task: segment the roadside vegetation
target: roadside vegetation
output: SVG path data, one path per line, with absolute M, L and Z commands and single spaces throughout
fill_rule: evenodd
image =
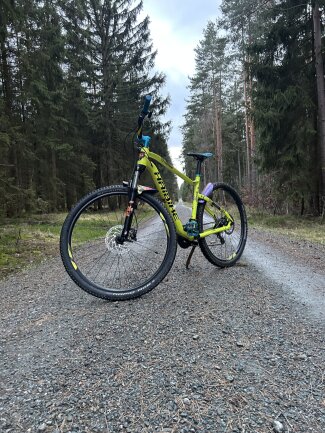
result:
M 274 215 L 249 208 L 247 211 L 248 221 L 249 227 L 254 227 L 260 229 L 277 232 L 295 238 L 325 245 L 325 219 L 321 217 L 315 217 L 309 216 L 301 217 L 290 215 Z
M 34 215 L 23 218 L 0 220 L 0 279 L 1 279 L 12 273 L 17 272 L 30 265 L 36 264 L 48 258 L 59 255 L 59 242 L 60 232 L 66 213 L 60 213 L 58 214 Z M 280 233 L 295 238 L 325 245 L 325 221 L 318 217 L 298 217 L 283 215 L 272 215 L 251 209 L 247 209 L 249 228 L 253 227 L 259 229 Z M 96 222 L 92 217 L 91 226 L 89 222 L 83 226 L 80 232 L 80 241 L 86 241 L 94 237 L 94 233 L 96 233 Z M 96 220 L 99 224 L 101 220 Z
M 66 213 L 34 215 L 13 219 L 4 219 L 0 220 L 0 279 L 29 265 L 36 264 L 48 258 L 57 256 L 59 253 L 59 245 L 60 233 L 62 225 L 66 216 Z M 90 214 L 78 221 L 78 228 L 75 232 L 74 242 L 80 243 L 87 242 L 102 236 L 103 232 L 108 226 L 107 214 L 104 215 L 99 212 L 98 214 Z M 149 219 L 153 214 L 150 210 L 142 209 L 142 218 Z M 117 216 L 112 213 L 109 219 L 111 223 L 115 221 L 118 223 Z
M 50 214 L 46 215 L 35 215 L 23 218 L 3 220 L 0 223 L 0 279 L 11 273 L 20 270 L 27 265 L 39 262 L 58 253 L 59 249 L 59 241 L 60 231 L 64 218 L 65 214 Z

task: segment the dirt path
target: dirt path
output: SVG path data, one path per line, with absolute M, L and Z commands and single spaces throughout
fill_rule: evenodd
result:
M 267 278 L 281 286 L 283 290 L 290 293 L 306 306 L 311 312 L 320 318 L 325 319 L 325 248 L 320 245 L 314 245 L 307 241 L 301 241 L 292 239 L 273 233 L 255 229 L 250 231 L 250 236 L 245 250 L 244 259 L 248 260 L 255 267 Z
M 137 300 L 117 303 L 109 303 L 87 295 L 74 285 L 65 274 L 59 258 L 47 261 L 40 266 L 27 270 L 0 283 L 1 296 L 0 431 L 6 433 L 46 432 L 51 433 L 115 433 L 119 432 L 134 433 L 169 432 L 174 433 L 270 433 L 275 431 L 287 433 L 323 433 L 325 429 L 324 367 L 325 363 L 323 292 L 318 283 L 323 276 L 324 247 L 297 245 L 282 235 L 277 238 L 261 232 L 251 231 L 246 252 L 240 263 L 233 268 L 221 270 L 210 265 L 198 250 L 194 254 L 189 271 L 184 268 L 189 250 L 179 250 L 173 269 L 164 282 L 150 293 Z

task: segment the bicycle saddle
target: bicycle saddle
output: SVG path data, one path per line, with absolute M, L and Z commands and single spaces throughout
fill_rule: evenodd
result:
M 202 161 L 213 156 L 214 155 L 210 152 L 199 153 L 195 152 L 191 152 L 187 153 L 188 156 L 192 156 L 196 159 Z

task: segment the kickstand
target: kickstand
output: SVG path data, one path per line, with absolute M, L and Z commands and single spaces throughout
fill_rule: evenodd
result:
M 186 269 L 188 269 L 190 264 L 191 259 L 193 255 L 194 251 L 196 247 L 196 245 L 194 245 L 191 250 L 186 262 Z

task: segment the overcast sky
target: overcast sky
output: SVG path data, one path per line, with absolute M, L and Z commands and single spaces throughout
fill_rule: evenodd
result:
M 143 14 L 149 16 L 151 22 L 150 31 L 154 46 L 158 51 L 156 59 L 156 69 L 166 74 L 167 79 L 164 93 L 171 96 L 171 104 L 166 116 L 173 121 L 173 129 L 168 142 L 169 149 L 175 165 L 179 167 L 178 159 L 182 143 L 182 137 L 179 127 L 183 122 L 182 117 L 185 113 L 185 99 L 188 94 L 187 87 L 189 83 L 188 77 L 193 75 L 195 63 L 194 58 L 194 49 L 202 38 L 204 29 L 209 20 L 215 20 L 219 10 L 220 0 L 143 0 Z

